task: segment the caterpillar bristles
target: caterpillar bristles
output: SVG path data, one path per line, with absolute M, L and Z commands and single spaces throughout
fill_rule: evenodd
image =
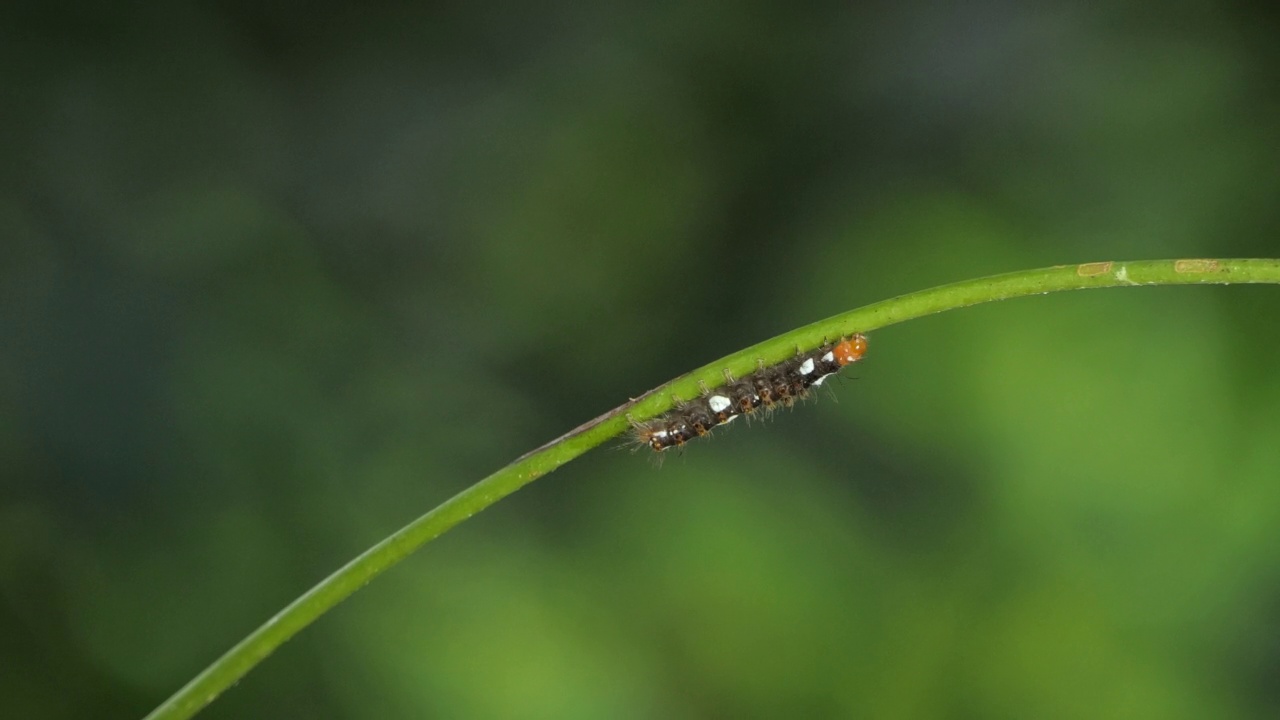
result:
M 724 371 L 725 384 L 712 389 L 700 383 L 701 396 L 688 402 L 674 397 L 675 406 L 665 414 L 639 424 L 627 417 L 632 426 L 632 441 L 637 447 L 643 445 L 659 453 L 674 448 L 681 448 L 690 440 L 708 435 L 714 428 L 731 422 L 741 416 L 754 417 L 762 410 L 761 417 L 768 418 L 781 408 L 792 409 L 798 403 L 811 398 L 812 390 L 846 366 L 862 360 L 867 348 L 867 338 L 861 333 L 826 344 L 808 353 L 798 351 L 796 357 L 773 366 L 767 366 L 759 360 L 756 371 L 736 381 L 728 370 Z

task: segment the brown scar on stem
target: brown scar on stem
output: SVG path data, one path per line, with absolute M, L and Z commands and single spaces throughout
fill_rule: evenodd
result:
M 1216 260 L 1206 259 L 1185 259 L 1175 261 L 1174 268 L 1175 272 L 1180 274 L 1189 273 L 1203 273 L 1214 272 L 1219 269 L 1219 264 Z
M 1092 277 L 1109 273 L 1113 265 L 1112 261 L 1101 262 L 1085 263 L 1077 266 L 1077 274 L 1082 277 Z

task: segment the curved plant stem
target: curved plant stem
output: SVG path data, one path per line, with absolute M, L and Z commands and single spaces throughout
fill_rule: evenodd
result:
M 1196 259 L 1092 263 L 1030 270 L 960 282 L 902 296 L 857 309 L 808 325 L 748 348 L 693 371 L 591 421 L 529 453 L 444 502 L 352 560 L 260 626 L 152 712 L 147 720 L 177 720 L 191 717 L 299 631 L 388 568 L 406 558 L 419 547 L 502 498 L 628 428 L 627 416 L 639 421 L 661 414 L 673 405 L 672 396 L 694 397 L 701 381 L 713 387 L 721 383 L 724 369 L 740 375 L 750 372 L 760 360 L 772 364 L 818 346 L 828 339 L 869 331 L 922 316 L 981 303 L 1066 290 L 1151 285 L 1265 283 L 1280 284 L 1280 259 L 1211 260 Z

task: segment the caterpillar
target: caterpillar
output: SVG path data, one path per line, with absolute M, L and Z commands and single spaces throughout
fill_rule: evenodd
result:
M 657 452 L 681 447 L 690 440 L 707 435 L 712 429 L 761 410 L 767 413 L 782 407 L 790 407 L 808 395 L 809 391 L 846 366 L 862 359 L 867 349 L 867 338 L 861 334 L 855 334 L 772 366 L 761 366 L 753 373 L 737 380 L 726 370 L 724 384 L 713 389 L 703 388 L 702 396 L 687 403 L 676 398 L 676 407 L 659 417 L 643 422 L 632 422 L 632 436 L 637 445 L 645 445 Z

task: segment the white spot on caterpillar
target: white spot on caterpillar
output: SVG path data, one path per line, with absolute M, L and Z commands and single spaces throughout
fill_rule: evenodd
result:
M 801 375 L 807 375 L 813 372 L 815 367 L 815 364 L 812 358 L 807 358 L 798 369 L 798 373 Z
M 718 413 L 723 411 L 731 406 L 731 401 L 729 398 L 719 395 L 714 395 L 707 398 L 708 405 L 712 412 Z
M 817 387 L 821 385 L 827 378 L 835 373 L 828 373 L 830 374 L 823 375 L 815 379 L 812 384 L 813 387 Z
M 829 351 L 825 354 L 821 358 L 823 362 L 829 364 L 835 361 L 834 353 Z
M 737 419 L 740 415 L 732 415 L 722 423 L 720 424 L 727 424 L 732 421 Z

